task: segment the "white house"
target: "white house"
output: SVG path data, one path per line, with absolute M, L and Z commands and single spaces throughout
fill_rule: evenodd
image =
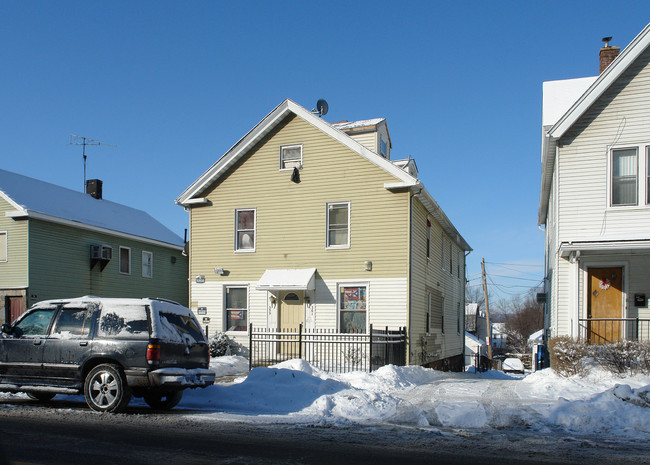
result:
M 545 230 L 545 290 L 547 298 L 545 313 L 546 338 L 563 335 L 588 338 L 596 343 L 624 338 L 648 338 L 650 314 L 647 297 L 650 291 L 650 24 L 622 51 L 606 43 L 600 51 L 600 76 L 547 82 L 543 84 L 541 183 L 538 222 Z

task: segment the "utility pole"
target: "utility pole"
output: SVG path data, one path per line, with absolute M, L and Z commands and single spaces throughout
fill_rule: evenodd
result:
M 492 330 L 490 322 L 489 310 L 488 301 L 488 296 L 486 280 L 485 265 L 484 258 L 482 258 L 481 267 L 482 265 L 482 280 L 485 299 L 485 306 L 487 327 L 487 331 L 486 342 L 488 346 L 488 358 L 491 362 L 492 358 L 492 354 L 491 339 Z

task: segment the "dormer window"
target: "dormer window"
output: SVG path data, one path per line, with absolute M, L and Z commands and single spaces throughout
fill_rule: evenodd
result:
M 302 145 L 292 145 L 290 146 L 284 146 L 280 148 L 280 170 L 290 170 L 296 167 L 300 169 L 302 165 Z
M 385 159 L 387 156 L 387 142 L 383 139 L 381 139 L 380 144 L 380 153 Z

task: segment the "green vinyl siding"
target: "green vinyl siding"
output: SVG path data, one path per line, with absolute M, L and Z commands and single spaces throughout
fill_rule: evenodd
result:
M 103 297 L 160 297 L 176 301 L 184 305 L 188 304 L 187 258 L 178 250 L 110 235 L 32 219 L 30 223 L 30 257 L 29 261 L 30 279 L 30 303 L 49 299 L 75 297 L 86 295 L 93 295 Z M 102 271 L 98 262 L 90 269 L 90 245 L 107 245 L 112 247 L 112 258 Z M 127 275 L 119 273 L 119 246 L 131 248 L 131 274 Z M 142 250 L 153 252 L 153 278 L 142 277 Z M 176 263 L 171 263 L 174 256 Z
M 0 196 L 0 232 L 6 232 L 7 250 L 7 260 L 0 262 L 0 289 L 24 288 L 28 286 L 28 275 L 27 260 L 28 252 L 27 248 L 28 240 L 28 228 L 26 220 L 16 220 L 5 216 L 5 212 L 14 210 L 16 209 Z
M 303 268 L 316 267 L 321 279 L 358 279 L 366 273 L 373 278 L 406 277 L 408 273 L 408 248 L 409 192 L 390 192 L 383 184 L 397 182 L 396 178 L 339 142 L 318 130 L 300 118 L 291 116 L 279 124 L 208 190 L 202 194 L 210 200 L 210 205 L 192 208 L 190 218 L 191 242 L 191 276 L 204 275 L 207 281 L 221 281 L 258 280 L 266 269 Z M 350 202 L 350 244 L 348 248 L 330 249 L 326 248 L 327 218 L 327 203 Z M 235 209 L 256 209 L 255 253 L 234 253 Z M 291 171 L 279 171 L 279 151 L 281 146 L 299 144 L 303 146 L 302 165 L 299 184 L 291 181 Z M 223 267 L 228 273 L 220 277 L 214 273 L 214 267 Z M 366 261 L 372 261 L 372 271 L 367 273 L 363 267 Z

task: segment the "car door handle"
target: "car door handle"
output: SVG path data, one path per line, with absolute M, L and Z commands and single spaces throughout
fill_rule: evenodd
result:
M 33 340 L 33 345 L 40 345 L 42 342 L 43 341 L 39 338 L 37 338 Z
M 79 344 L 81 346 L 87 346 L 88 344 L 88 342 L 86 341 L 80 341 Z

